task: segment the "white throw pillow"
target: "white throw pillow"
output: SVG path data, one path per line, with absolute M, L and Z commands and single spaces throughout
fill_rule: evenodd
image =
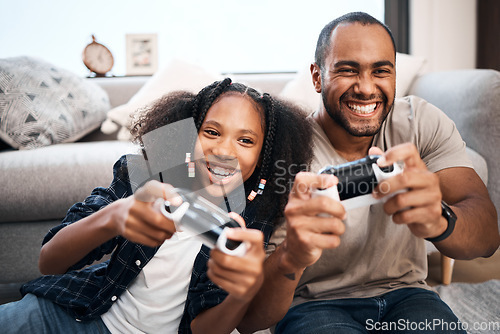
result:
M 280 94 L 281 97 L 296 103 L 312 112 L 317 109 L 321 99 L 320 95 L 314 89 L 310 72 L 309 66 L 298 73 L 297 77 L 286 85 Z M 396 97 L 404 97 L 408 92 L 415 79 L 421 72 L 425 62 L 424 58 L 407 55 L 408 54 L 396 53 Z
M 297 104 L 302 107 L 307 111 L 312 112 L 317 109 L 321 100 L 321 95 L 315 91 L 312 80 L 310 69 L 308 66 L 306 69 L 299 71 L 296 78 L 287 83 L 279 95 L 282 99 L 288 100 Z
M 107 134 L 116 131 L 118 126 L 122 126 L 118 135 L 118 139 L 123 140 L 128 140 L 131 138 L 129 131 L 133 117 L 136 111 L 140 110 L 150 105 L 157 99 L 170 92 L 180 90 L 184 90 L 196 93 L 204 87 L 218 80 L 223 79 L 220 75 L 212 73 L 206 69 L 194 64 L 178 59 L 174 59 L 163 69 L 155 73 L 135 95 L 125 104 L 117 107 L 109 111 L 106 120 L 101 127 L 101 131 Z
M 422 72 L 425 62 L 425 58 L 419 57 L 401 53 L 396 53 L 396 97 L 402 97 L 407 95 L 412 85 L 415 80 Z

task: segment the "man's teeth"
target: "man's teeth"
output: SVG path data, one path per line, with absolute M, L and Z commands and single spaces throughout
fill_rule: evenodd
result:
M 366 113 L 364 114 L 370 113 L 374 111 L 377 105 L 376 103 L 371 104 L 367 105 L 362 105 L 352 104 L 348 103 L 348 107 L 353 110 L 359 113 Z

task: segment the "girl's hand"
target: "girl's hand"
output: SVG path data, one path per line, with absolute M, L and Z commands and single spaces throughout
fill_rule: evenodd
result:
M 133 242 L 152 247 L 159 246 L 175 232 L 174 223 L 163 215 L 160 210 L 159 202 L 155 202 L 158 198 L 163 202 L 164 195 L 172 197 L 172 186 L 153 181 L 148 183 L 142 188 L 138 189 L 135 195 L 115 201 L 94 213 L 63 228 L 48 242 L 41 249 L 39 261 L 39 268 L 41 273 L 51 275 L 64 273 L 92 250 L 113 238 L 120 235 Z
M 149 181 L 142 187 L 137 190 L 134 195 L 122 200 L 120 204 L 121 208 L 115 211 L 113 218 L 113 224 L 118 234 L 131 241 L 151 247 L 155 247 L 161 245 L 165 240 L 170 238 L 176 230 L 174 222 L 163 215 L 160 210 L 164 200 L 173 196 L 173 186 L 155 181 Z
M 228 239 L 238 240 L 246 243 L 247 247 L 247 252 L 243 257 L 239 257 L 228 255 L 215 248 L 211 252 L 210 258 L 208 262 L 208 276 L 213 282 L 226 291 L 236 299 L 244 303 L 250 302 L 259 290 L 263 282 L 263 266 L 265 255 L 263 244 L 263 236 L 262 232 L 254 229 L 246 229 L 244 226 L 244 220 L 238 215 L 234 213 L 230 213 L 231 217 L 243 226 L 241 229 L 237 228 L 232 228 L 227 231 L 227 235 Z

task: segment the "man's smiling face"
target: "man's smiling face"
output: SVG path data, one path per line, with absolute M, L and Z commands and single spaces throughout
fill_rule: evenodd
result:
M 376 134 L 393 106 L 395 94 L 395 53 L 391 38 L 383 27 L 375 24 L 363 25 L 356 23 L 341 24 L 334 29 L 331 35 L 330 48 L 325 59 L 325 63 L 321 71 L 321 92 L 324 105 L 330 117 L 348 133 L 355 137 L 370 136 Z

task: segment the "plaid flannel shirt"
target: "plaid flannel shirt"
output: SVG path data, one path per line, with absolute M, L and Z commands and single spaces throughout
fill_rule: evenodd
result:
M 112 305 L 127 288 L 154 255 L 158 249 L 136 244 L 120 236 L 108 241 L 92 251 L 61 275 L 46 275 L 24 284 L 21 289 L 22 294 L 32 293 L 39 297 L 48 299 L 67 310 L 67 312 L 80 321 L 91 320 L 107 312 Z M 51 229 L 42 241 L 44 245 L 59 231 L 68 225 L 88 216 L 115 201 L 133 194 L 128 175 L 127 161 L 131 165 L 131 155 L 121 157 L 115 164 L 113 168 L 114 179 L 108 188 L 96 187 L 89 196 L 82 202 L 74 204 L 69 210 L 61 224 Z M 223 301 L 228 294 L 208 279 L 206 266 L 209 256 L 209 249 L 203 246 L 195 261 L 189 292 L 180 332 L 190 332 L 189 327 L 190 321 L 203 310 L 214 306 Z M 264 234 L 266 246 L 273 229 L 272 219 L 276 212 L 269 213 L 266 219 L 255 220 L 257 210 L 256 205 L 249 204 L 242 215 L 247 223 L 247 227 L 261 230 Z M 95 261 L 99 261 L 104 255 L 112 253 L 111 258 L 105 262 L 92 265 Z
M 210 254 L 209 248 L 203 245 L 195 260 L 183 316 L 179 328 L 179 333 L 183 334 L 187 333 L 191 333 L 190 325 L 192 320 L 203 311 L 219 304 L 227 297 L 228 293 L 213 283 L 207 276 L 207 264 Z M 246 208 L 242 216 L 247 224 L 247 227 L 257 229 L 263 232 L 264 236 L 264 247 L 267 247 L 274 226 L 273 221 L 277 213 L 277 209 L 269 213 L 263 219 L 261 215 L 257 215 L 258 206 L 249 204 Z
M 68 269 L 67 273 L 60 275 L 46 275 L 29 282 L 22 286 L 21 291 L 23 295 L 29 293 L 48 299 L 64 308 L 77 319 L 83 321 L 92 319 L 106 312 L 137 276 L 142 269 L 154 255 L 158 249 L 133 243 L 122 237 L 118 236 L 96 248 L 77 263 Z M 44 238 L 43 245 L 47 242 L 59 231 L 66 226 L 88 216 L 115 201 L 130 196 L 132 192 L 127 173 L 127 159 L 124 155 L 115 164 L 113 168 L 113 181 L 108 188 L 98 187 L 82 202 L 74 204 L 69 210 L 61 225 L 52 228 Z M 102 263 L 90 265 L 96 261 L 100 260 L 103 256 L 114 252 L 108 261 Z

